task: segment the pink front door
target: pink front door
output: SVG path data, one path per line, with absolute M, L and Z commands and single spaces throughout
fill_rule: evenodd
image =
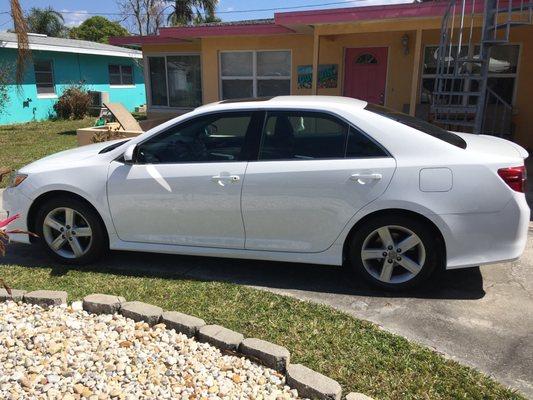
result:
M 385 47 L 373 47 L 371 48 L 352 48 L 346 49 L 345 66 L 345 73 L 344 96 L 356 98 L 377 104 L 384 104 L 387 72 L 387 59 L 388 49 Z

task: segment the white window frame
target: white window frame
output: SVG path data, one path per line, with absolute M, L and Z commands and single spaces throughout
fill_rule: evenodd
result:
M 505 46 L 507 45 L 518 46 L 518 55 L 516 73 L 489 73 L 487 78 L 514 78 L 515 80 L 512 97 L 512 101 L 511 106 L 515 107 L 516 100 L 518 88 L 518 83 L 519 73 L 523 47 L 521 43 L 513 42 L 508 42 L 510 43 L 500 44 Z M 419 85 L 419 103 L 422 96 L 423 86 L 423 79 L 436 79 L 436 74 L 424 74 L 424 63 L 425 59 L 422 56 L 422 65 L 420 78 Z M 426 48 L 431 47 L 439 47 L 439 44 L 425 44 L 424 47 L 423 55 L 427 54 L 426 53 Z
M 200 60 L 200 68 L 201 80 L 200 84 L 201 92 L 201 103 L 204 103 L 203 96 L 204 98 L 203 89 L 203 65 L 202 54 L 199 52 L 174 52 L 170 53 L 148 53 L 144 59 L 144 74 L 146 90 L 147 103 L 150 109 L 157 110 L 190 110 L 195 107 L 177 107 L 169 106 L 170 97 L 168 79 L 167 56 L 198 56 Z M 166 88 L 167 100 L 167 105 L 153 105 L 152 102 L 151 74 L 150 67 L 149 58 L 164 58 Z
M 35 63 L 33 63 L 35 82 L 35 86 L 37 94 L 37 98 L 57 98 L 57 94 L 55 80 L 54 67 L 54 63 L 52 59 L 38 59 L 35 61 L 45 62 L 49 62 L 50 64 L 50 71 L 52 79 L 52 83 L 54 92 L 52 93 L 38 93 L 37 85 L 38 85 L 36 77 L 37 72 L 41 73 L 45 71 L 36 71 L 35 68 Z
M 257 50 L 229 50 L 219 51 L 218 64 L 219 62 L 219 99 L 223 100 L 223 89 L 222 80 L 252 80 L 252 95 L 255 99 L 257 96 L 257 82 L 260 80 L 289 80 L 289 94 L 292 94 L 292 83 L 293 69 L 292 71 L 293 64 L 292 49 L 259 49 Z M 257 52 L 289 52 L 290 58 L 290 64 L 289 68 L 290 72 L 288 76 L 267 76 L 257 75 Z M 222 76 L 222 53 L 252 53 L 252 75 L 248 76 Z
M 109 84 L 110 88 L 131 88 L 135 87 L 135 83 L 134 76 L 135 74 L 133 65 L 132 65 L 109 63 L 108 65 L 108 72 Z M 124 84 L 123 81 L 123 75 L 122 68 L 124 67 L 130 67 L 131 69 L 132 84 Z M 120 77 L 120 84 L 111 84 L 111 75 L 119 75 Z M 111 74 L 109 71 L 109 67 L 111 66 L 115 66 L 119 67 L 119 74 Z

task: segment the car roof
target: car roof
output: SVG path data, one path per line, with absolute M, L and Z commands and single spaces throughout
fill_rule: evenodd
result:
M 220 110 L 238 109 L 261 108 L 269 108 L 278 106 L 285 107 L 292 107 L 303 108 L 308 107 L 315 108 L 323 108 L 334 105 L 341 106 L 348 106 L 352 108 L 364 109 L 368 105 L 366 101 L 340 96 L 308 95 L 294 95 L 288 96 L 263 97 L 246 99 L 224 100 L 219 102 L 207 104 L 198 108 L 197 110 L 206 111 L 207 109 Z

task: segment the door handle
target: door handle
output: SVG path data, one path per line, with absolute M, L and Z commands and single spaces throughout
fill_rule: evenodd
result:
M 220 185 L 221 186 L 225 186 L 226 183 L 238 183 L 240 180 L 240 176 L 236 175 L 216 175 L 211 178 L 211 181 L 216 183 Z
M 378 181 L 382 179 L 382 174 L 378 173 L 355 173 L 350 176 L 350 180 L 359 184 L 364 185 L 368 183 L 370 182 L 368 181 Z

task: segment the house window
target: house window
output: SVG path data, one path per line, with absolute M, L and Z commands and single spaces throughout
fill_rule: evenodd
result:
M 52 62 L 51 60 L 35 60 L 34 63 L 35 81 L 38 95 L 55 95 L 55 89 Z
M 189 108 L 196 107 L 202 104 L 201 71 L 200 55 L 168 55 L 166 56 L 160 56 L 148 57 L 148 62 L 150 85 L 150 101 L 152 106 L 176 107 Z
M 133 69 L 131 65 L 119 65 L 109 64 L 108 68 L 109 74 L 109 79 L 110 85 L 114 85 L 118 86 L 123 85 L 133 85 Z
M 518 58 L 520 49 L 519 45 L 511 44 L 493 46 L 490 51 L 489 63 L 488 86 L 491 89 L 508 103 L 512 105 L 514 101 L 514 96 L 516 85 L 518 62 Z M 426 46 L 424 53 L 424 62 L 422 74 L 421 91 L 421 103 L 430 103 L 432 93 L 433 93 L 436 75 L 437 64 L 438 46 Z M 456 45 L 447 57 L 452 61 L 457 57 L 464 58 L 468 57 L 468 47 L 464 45 L 458 55 Z M 470 80 L 470 91 L 476 91 L 478 86 L 478 82 L 474 80 Z M 461 91 L 461 79 L 457 79 L 454 85 L 454 90 Z M 475 46 L 473 58 L 479 57 L 480 50 L 480 46 Z M 474 65 L 473 72 L 479 72 L 480 65 Z M 453 62 L 450 62 L 450 66 L 449 73 L 453 73 Z
M 228 99 L 285 95 L 290 94 L 291 72 L 291 55 L 290 51 L 241 51 L 237 52 L 220 52 L 220 63 L 221 95 L 222 99 Z
M 359 56 L 356 61 L 356 64 L 376 64 L 378 63 L 377 60 L 372 54 L 367 53 Z

